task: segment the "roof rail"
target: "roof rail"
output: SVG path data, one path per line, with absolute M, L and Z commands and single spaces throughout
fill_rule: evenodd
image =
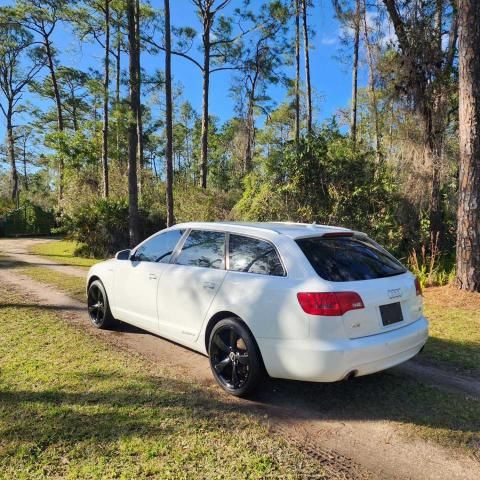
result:
M 273 232 L 280 235 L 282 233 L 281 232 L 277 230 L 270 227 L 264 227 L 257 225 L 251 224 L 248 222 L 235 222 L 221 221 L 219 222 L 212 222 L 210 223 L 217 224 L 221 224 L 223 225 L 235 227 L 235 226 L 239 227 L 248 228 L 255 230 L 260 230 Z M 268 223 L 282 223 L 280 222 L 265 222 Z
M 255 230 L 274 232 L 280 236 L 281 232 L 275 229 L 252 224 L 240 222 L 230 222 L 226 221 L 210 222 L 190 222 L 185 222 L 174 226 L 178 227 L 183 225 L 187 228 L 196 228 L 191 225 L 196 224 L 207 227 L 210 225 L 221 225 L 233 227 L 240 227 Z M 274 223 L 279 223 L 278 221 Z

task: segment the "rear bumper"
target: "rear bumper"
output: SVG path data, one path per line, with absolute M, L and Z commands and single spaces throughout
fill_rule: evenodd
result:
M 346 377 L 350 372 L 355 371 L 357 376 L 365 375 L 389 368 L 408 360 L 419 352 L 427 340 L 428 336 L 428 321 L 423 316 L 411 324 L 395 330 L 371 336 L 356 339 L 336 341 L 324 341 L 315 339 L 295 340 L 268 339 L 262 338 L 257 339 L 267 372 L 272 377 L 298 380 L 322 382 L 331 382 L 340 380 Z

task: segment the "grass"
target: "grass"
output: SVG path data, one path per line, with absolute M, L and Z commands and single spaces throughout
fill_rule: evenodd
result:
M 174 479 L 193 478 L 311 478 L 325 474 L 322 466 L 279 437 L 272 436 L 265 425 L 232 404 L 225 403 L 211 392 L 176 377 L 175 372 L 160 365 L 152 365 L 137 355 L 120 351 L 62 321 L 52 310 L 31 306 L 28 299 L 7 286 L 0 290 L 0 479 L 80 478 L 170 478 Z
M 86 301 L 85 291 L 86 285 L 86 280 L 83 278 L 62 273 L 46 267 L 33 266 L 25 263 L 16 267 L 19 273 L 26 275 L 35 280 L 54 287 L 80 301 Z
M 425 348 L 423 356 L 433 362 L 443 364 L 474 375 L 480 375 L 480 294 L 464 292 L 459 291 L 450 286 L 430 288 L 425 291 L 425 313 L 430 321 L 430 339 Z
M 89 267 L 103 260 L 101 259 L 95 259 L 79 257 L 74 255 L 75 251 L 79 245 L 75 242 L 70 240 L 61 240 L 57 241 L 52 241 L 44 243 L 39 243 L 34 245 L 30 248 L 30 252 L 42 256 L 59 263 L 80 267 Z

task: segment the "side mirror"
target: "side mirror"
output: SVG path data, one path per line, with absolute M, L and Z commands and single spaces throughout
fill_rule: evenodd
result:
M 115 259 L 120 260 L 129 260 L 131 251 L 130 249 L 127 249 L 119 251 L 115 254 Z

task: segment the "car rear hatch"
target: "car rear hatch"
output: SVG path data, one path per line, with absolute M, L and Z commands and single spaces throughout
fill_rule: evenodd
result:
M 408 272 L 401 275 L 385 278 L 355 282 L 346 282 L 334 287 L 349 291 L 355 291 L 362 299 L 365 308 L 348 311 L 343 316 L 344 327 L 349 338 L 357 338 L 376 334 L 402 327 L 414 322 L 422 315 L 422 305 L 421 296 L 417 295 L 414 276 Z
M 422 299 L 415 282 L 415 277 L 397 260 L 381 247 L 365 235 L 352 232 L 332 232 L 322 236 L 297 239 L 297 243 L 319 276 L 328 282 L 332 292 L 356 292 L 363 302 L 363 308 L 355 308 L 343 314 L 343 321 L 347 336 L 352 339 L 376 334 L 396 329 L 416 321 L 422 314 Z

